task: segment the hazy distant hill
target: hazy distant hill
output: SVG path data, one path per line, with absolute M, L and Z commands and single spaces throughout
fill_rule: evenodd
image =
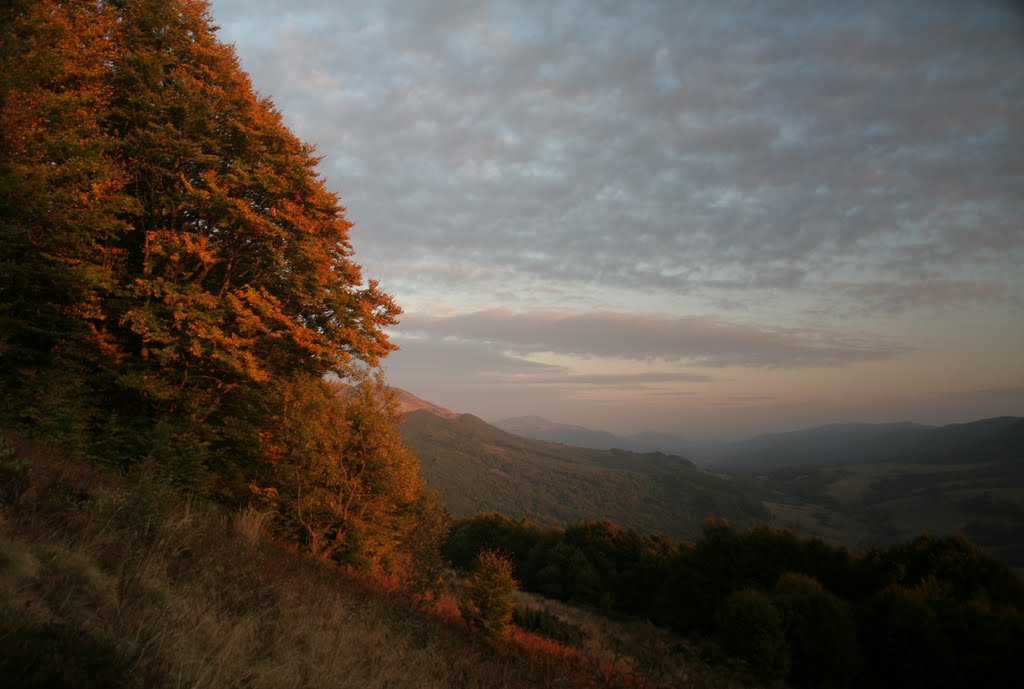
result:
M 608 450 L 616 448 L 640 452 L 662 452 L 672 454 L 688 454 L 695 446 L 679 436 L 652 432 L 646 432 L 622 436 L 605 431 L 592 429 L 581 426 L 558 423 L 533 415 L 503 419 L 492 424 L 501 429 L 523 437 L 586 448 Z
M 496 421 L 493 425 L 498 428 L 525 438 L 565 444 L 583 448 L 606 450 L 623 446 L 621 438 L 607 431 L 595 430 L 580 426 L 556 423 L 538 416 L 522 416 Z
M 927 454 L 948 456 L 958 461 L 966 455 L 991 453 L 996 434 L 1007 430 L 1023 420 L 1015 417 L 1000 417 L 968 423 L 937 427 L 908 423 L 870 424 L 862 423 L 836 424 L 792 432 L 758 436 L 747 441 L 718 447 L 714 452 L 714 466 L 719 469 L 736 470 L 763 470 L 788 466 L 799 467 L 879 461 Z
M 577 520 L 606 518 L 625 526 L 687 539 L 698 535 L 701 524 L 711 515 L 724 516 L 742 525 L 770 517 L 762 502 L 733 480 L 701 470 L 684 458 L 658 453 L 642 454 L 624 451 L 595 450 L 524 438 L 501 430 L 468 413 L 453 418 L 422 409 L 407 413 L 402 436 L 420 458 L 427 484 L 441 492 L 453 514 L 464 517 L 482 511 L 497 511 L 513 517 L 526 517 L 543 524 L 555 525 Z

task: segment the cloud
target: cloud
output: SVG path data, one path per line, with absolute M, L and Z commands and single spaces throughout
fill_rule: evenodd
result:
M 216 0 L 212 8 L 261 89 L 273 95 L 291 122 L 326 155 L 325 172 L 350 207 L 357 251 L 372 273 L 400 283 L 408 294 L 444 286 L 456 297 L 488 285 L 488 270 L 510 271 L 515 280 L 552 281 L 635 290 L 666 290 L 709 298 L 752 288 L 827 300 L 860 298 L 855 290 L 815 291 L 823 279 L 867 282 L 889 295 L 865 302 L 885 313 L 918 305 L 901 285 L 907 265 L 962 280 L 956 273 L 984 271 L 985 279 L 1020 294 L 1024 238 L 1019 190 L 1024 186 L 1024 28 L 1008 4 L 943 2 L 779 3 L 656 2 L 642 3 L 431 2 L 248 2 Z M 446 283 L 408 280 L 424 256 L 443 256 L 458 278 Z
M 998 302 L 1005 298 L 1005 288 L 997 284 L 937 279 L 911 283 L 880 282 L 855 284 L 847 283 L 827 284 L 824 289 L 838 297 L 833 307 L 838 308 L 843 304 L 853 304 L 856 310 L 866 313 L 883 313 L 895 315 L 912 308 L 955 309 L 965 304 L 989 303 Z
M 525 377 L 552 376 L 564 371 L 563 367 L 530 361 L 475 342 L 438 338 L 410 337 L 406 334 L 394 336 L 393 340 L 399 347 L 399 351 L 390 355 L 385 365 L 392 373 L 409 380 L 432 381 L 446 379 L 478 384 L 520 379 Z
M 434 317 L 411 315 L 403 323 L 407 332 L 420 334 L 435 340 L 449 338 L 458 342 L 484 344 L 496 351 L 524 355 L 541 353 L 640 361 L 686 362 L 711 367 L 742 366 L 791 368 L 846 365 L 859 362 L 890 359 L 907 354 L 909 348 L 874 337 L 836 333 L 819 329 L 785 329 L 730 322 L 711 317 L 699 316 L 675 318 L 606 312 L 582 313 L 548 311 L 512 312 L 501 308 L 472 313 Z
M 442 405 L 508 416 L 530 411 L 578 409 L 578 421 L 586 423 L 600 397 L 608 423 L 654 419 L 671 429 L 682 408 L 704 425 L 734 426 L 680 400 L 765 392 L 766 369 L 799 370 L 806 399 L 780 389 L 746 418 L 755 425 L 772 417 L 767 405 L 791 406 L 791 422 L 798 425 L 830 395 L 841 398 L 861 369 L 829 370 L 882 361 L 870 414 L 892 413 L 881 403 L 909 378 L 907 418 L 927 407 L 925 381 L 956 379 L 961 386 L 1021 383 L 1014 355 L 1024 320 L 1024 17 L 1014 3 L 940 0 L 795 1 L 646 0 L 642 2 L 414 0 L 212 0 L 212 12 L 260 91 L 273 97 L 290 128 L 318 147 L 328 184 L 348 207 L 356 258 L 407 310 L 394 336 L 403 349 L 387 360 L 395 381 Z M 617 406 L 625 389 L 633 390 L 628 411 Z M 982 409 L 966 400 L 943 409 Z
M 668 383 L 709 383 L 715 379 L 709 375 L 690 372 L 668 371 L 651 372 L 578 374 L 532 376 L 524 381 L 533 385 L 548 385 L 614 387 L 621 389 L 632 388 Z

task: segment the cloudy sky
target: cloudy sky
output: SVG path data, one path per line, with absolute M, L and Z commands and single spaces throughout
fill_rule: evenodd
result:
M 1016 2 L 985 1 L 543 0 L 212 0 L 213 16 L 260 92 L 272 97 L 290 127 L 324 156 L 321 171 L 348 209 L 357 259 L 394 295 L 406 311 L 392 338 L 402 349 L 387 362 L 390 382 L 436 403 L 491 419 L 528 414 L 620 432 L 657 430 L 704 438 L 856 420 L 945 423 L 1001 414 L 1024 415 L 1024 12 Z

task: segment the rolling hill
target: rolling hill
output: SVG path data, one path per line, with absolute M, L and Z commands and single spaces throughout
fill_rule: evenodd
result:
M 524 438 L 501 430 L 472 415 L 446 416 L 424 408 L 408 412 L 402 429 L 403 438 L 421 460 L 427 485 L 439 491 L 454 516 L 467 516 L 483 511 L 497 511 L 515 518 L 524 517 L 545 525 L 560 525 L 571 521 L 605 519 L 646 532 L 658 531 L 683 540 L 696 537 L 704 520 L 713 515 L 729 518 L 741 526 L 771 517 L 755 492 L 731 478 L 701 470 L 682 457 L 658 453 L 637 453 L 620 450 L 593 450 Z

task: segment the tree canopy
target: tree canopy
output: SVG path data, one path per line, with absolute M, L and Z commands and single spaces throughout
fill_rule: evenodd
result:
M 363 416 L 361 432 L 354 432 L 356 400 L 340 400 L 323 377 L 361 378 L 394 348 L 384 330 L 398 321 L 399 306 L 355 263 L 344 209 L 318 173 L 316 151 L 289 131 L 270 99 L 257 95 L 231 47 L 217 40 L 206 0 L 15 0 L 0 10 L 0 314 L 0 374 L 4 418 L 83 452 L 122 463 L 150 457 L 170 477 L 203 492 L 231 499 L 246 499 L 250 485 L 280 483 L 278 448 L 303 449 L 295 436 L 296 410 L 313 405 L 348 430 L 306 445 L 312 453 L 325 443 L 340 443 L 345 460 L 358 450 L 366 466 L 394 468 L 394 477 L 360 485 L 364 505 L 371 489 L 408 504 L 419 487 L 418 469 L 400 457 L 390 430 L 396 418 L 386 407 L 374 426 Z M 375 439 L 357 447 L 350 442 L 375 434 Z

